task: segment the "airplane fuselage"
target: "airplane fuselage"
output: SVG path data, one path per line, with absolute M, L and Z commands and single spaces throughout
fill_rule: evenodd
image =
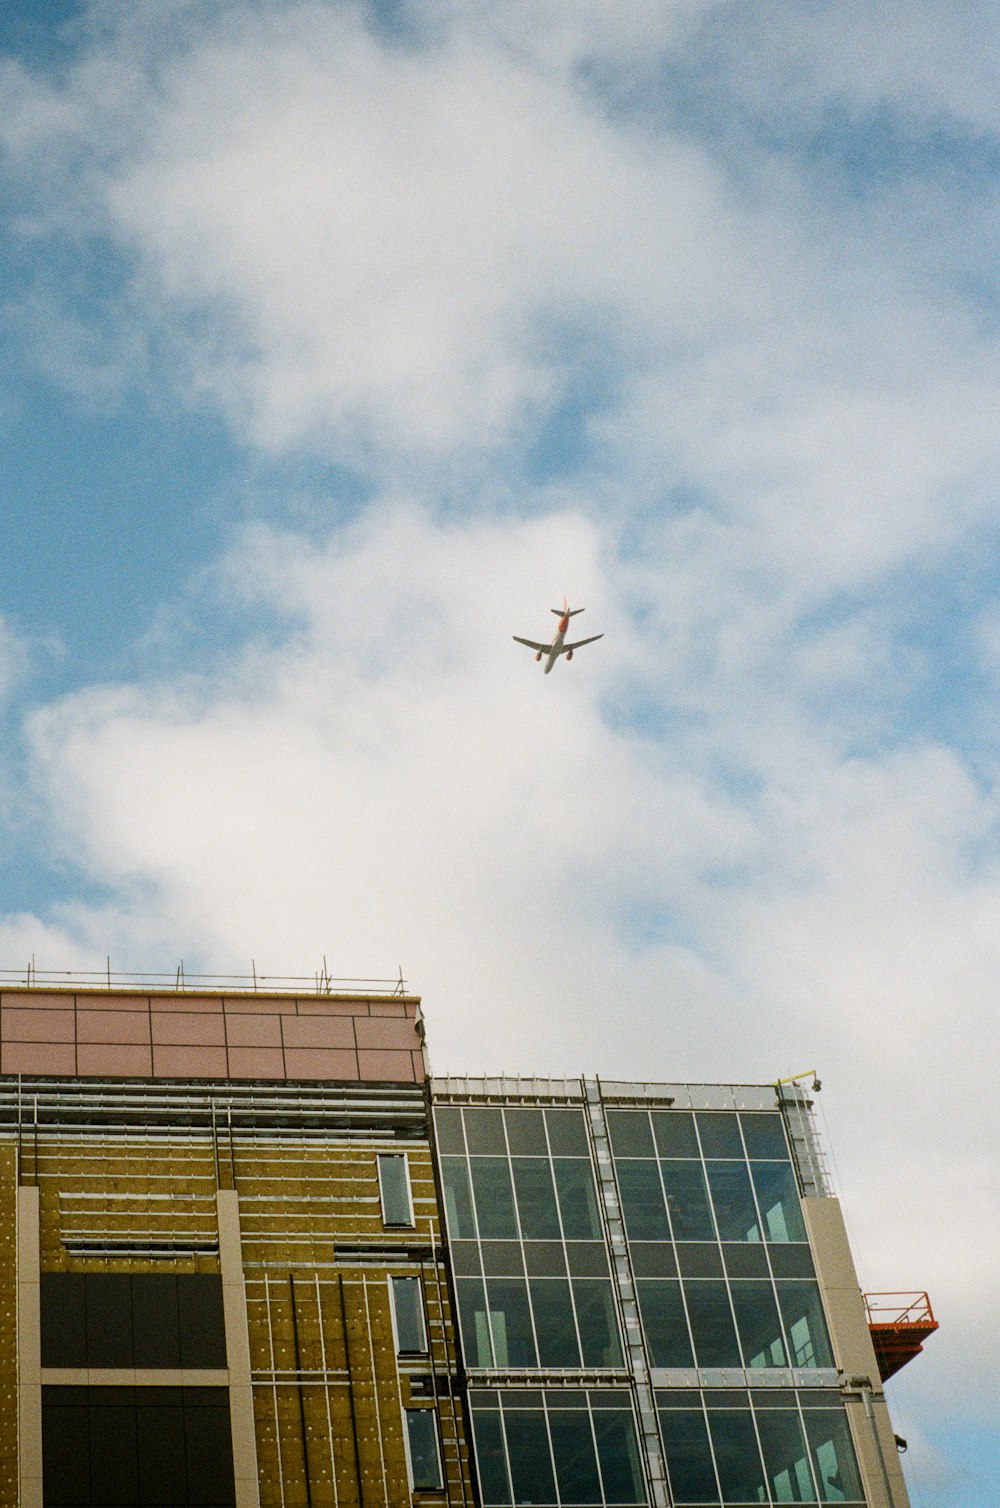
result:
M 553 639 L 544 666 L 544 673 L 549 674 L 563 650 L 564 641 L 569 624 L 569 615 L 564 615 L 559 621 L 556 634 Z

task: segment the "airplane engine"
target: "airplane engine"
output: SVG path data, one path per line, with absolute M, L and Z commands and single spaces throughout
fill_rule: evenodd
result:
M 542 654 L 540 650 L 535 656 L 536 662 L 540 662 L 542 658 Z
M 573 657 L 573 651 L 569 649 L 566 653 L 566 657 L 567 661 L 571 661 Z

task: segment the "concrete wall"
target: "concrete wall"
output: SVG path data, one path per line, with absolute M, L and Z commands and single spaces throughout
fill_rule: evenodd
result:
M 870 1508 L 909 1508 L 909 1499 L 893 1436 L 863 1302 L 839 1202 L 831 1197 L 803 1199 L 802 1205 L 837 1365 L 843 1374 L 848 1417 Z M 856 1378 L 858 1386 L 848 1385 Z

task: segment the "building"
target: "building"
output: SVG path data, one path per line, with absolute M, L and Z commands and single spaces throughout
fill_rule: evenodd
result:
M 52 1504 L 222 1508 L 264 1505 L 350 1508 L 413 1502 L 472 1505 L 430 1145 L 419 1002 L 398 994 L 333 995 L 323 983 L 311 993 L 138 989 L 4 988 L 0 1000 L 0 1503 L 28 1508 Z
M 890 1318 L 877 1302 L 867 1314 L 802 1087 L 428 1078 L 419 1000 L 388 988 L 336 993 L 325 976 L 282 989 L 193 987 L 179 976 L 169 987 L 24 983 L 0 988 L 0 1505 L 398 1508 L 402 1505 L 735 1505 L 819 1502 L 902 1508 L 908 1501 L 880 1381 L 918 1349 L 934 1320 L 913 1304 Z
M 516 1503 L 698 1505 L 820 1502 L 900 1508 L 908 1502 L 868 1322 L 837 1200 L 831 1195 L 804 1087 L 602 1083 L 598 1080 L 447 1079 L 432 1081 L 434 1123 L 481 1500 L 486 1507 Z

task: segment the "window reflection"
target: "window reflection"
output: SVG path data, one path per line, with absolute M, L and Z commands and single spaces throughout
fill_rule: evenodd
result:
M 768 1502 L 765 1476 L 750 1409 L 709 1409 L 710 1430 L 724 1503 Z
M 837 1503 L 864 1499 L 846 1417 L 842 1409 L 820 1410 L 807 1409 L 804 1414 L 806 1431 L 819 1488 L 820 1500 L 825 1503 Z
M 599 1240 L 601 1235 L 593 1178 L 589 1163 L 578 1159 L 556 1158 L 553 1165 L 564 1234 L 567 1240 Z
M 788 1160 L 789 1155 L 781 1115 L 774 1113 L 742 1113 L 740 1119 L 747 1154 L 750 1159 L 771 1159 Z
M 580 1367 L 580 1355 L 569 1283 L 564 1279 L 545 1278 L 532 1280 L 529 1285 L 538 1341 L 539 1364 L 544 1367 Z
M 631 1412 L 601 1409 L 594 1412 L 594 1428 L 606 1504 L 637 1504 L 645 1501 L 635 1428 Z
M 518 1234 L 509 1165 L 505 1158 L 491 1157 L 475 1157 L 470 1164 L 480 1238 L 516 1239 Z
M 745 1366 L 757 1368 L 782 1367 L 788 1365 L 774 1293 L 769 1281 L 741 1281 L 733 1283 L 731 1289 Z
M 548 1417 L 557 1479 L 561 1498 L 564 1503 L 587 1505 L 602 1503 L 601 1486 L 589 1413 L 583 1410 L 566 1410 L 550 1409 Z
M 707 1428 L 703 1412 L 699 1409 L 662 1409 L 659 1415 L 672 1497 L 675 1504 L 718 1504 L 719 1496 L 709 1443 Z
M 812 1282 L 787 1280 L 776 1283 L 779 1304 L 785 1327 L 792 1364 L 797 1367 L 829 1367 L 833 1365 L 829 1339 L 817 1284 Z
M 660 1163 L 675 1240 L 690 1240 L 701 1241 L 714 1239 L 715 1234 L 702 1165 L 696 1162 L 667 1160 Z
M 575 1278 L 572 1285 L 575 1298 L 584 1365 L 590 1367 L 614 1367 L 622 1365 L 622 1354 L 617 1321 L 610 1282 L 601 1279 Z
M 701 1367 L 738 1367 L 742 1365 L 726 1285 L 723 1281 L 691 1280 L 684 1283 L 684 1291 L 690 1318 L 697 1364 Z
M 451 1239 L 475 1238 L 476 1234 L 467 1162 L 463 1158 L 449 1156 L 441 1158 L 442 1178 L 447 1226 Z
M 666 1280 L 639 1280 L 637 1287 L 642 1323 L 653 1367 L 689 1367 L 693 1365 L 693 1358 L 679 1282 Z
M 670 1240 L 670 1233 L 657 1166 L 654 1161 L 625 1160 L 618 1162 L 616 1167 L 627 1233 L 630 1240 Z M 693 1164 L 678 1164 L 685 1167 L 698 1167 Z
M 558 1239 L 561 1233 L 550 1164 L 547 1158 L 525 1157 L 513 1157 L 512 1162 L 514 1183 L 523 1239 Z
M 761 1234 L 749 1175 L 745 1163 L 732 1161 L 709 1161 L 705 1165 L 721 1241 L 761 1242 Z
M 499 1411 L 476 1408 L 473 1413 L 476 1459 L 483 1502 L 486 1508 L 506 1508 L 512 1501 L 507 1471 L 506 1456 Z
M 509 1410 L 504 1412 L 508 1446 L 508 1459 L 513 1489 L 514 1503 L 519 1504 L 551 1504 L 556 1502 L 555 1487 L 545 1416 L 541 1410 Z
M 751 1171 L 768 1241 L 777 1242 L 801 1242 L 807 1239 L 803 1222 L 798 1190 L 792 1168 L 788 1163 L 752 1162 Z
M 816 1496 L 808 1464 L 804 1439 L 798 1413 L 790 1408 L 758 1411 L 757 1420 L 766 1469 L 773 1499 L 778 1503 L 795 1502 L 816 1502 Z
M 499 1367 L 535 1367 L 537 1363 L 526 1284 L 523 1280 L 496 1278 L 488 1280 L 486 1285 L 489 1303 L 489 1326 L 492 1336 L 495 1365 Z

